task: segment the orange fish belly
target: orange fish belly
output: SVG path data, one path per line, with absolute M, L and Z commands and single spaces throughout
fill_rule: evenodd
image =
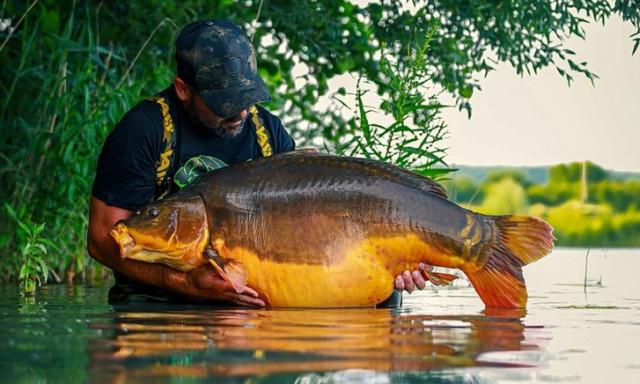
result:
M 238 247 L 229 250 L 223 257 L 239 261 L 245 266 L 248 272 L 246 284 L 267 297 L 272 307 L 364 307 L 373 306 L 383 301 L 390 296 L 394 288 L 394 277 L 406 270 L 415 270 L 420 262 L 428 262 L 455 267 L 464 263 L 464 259 L 442 254 L 439 250 L 412 234 L 385 238 L 377 237 L 366 239 L 346 248 L 335 251 L 341 254 L 321 258 L 338 261 L 324 264 L 313 263 L 281 262 L 266 259 L 246 248 Z

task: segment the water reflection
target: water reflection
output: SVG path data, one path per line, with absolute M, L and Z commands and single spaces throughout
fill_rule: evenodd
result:
M 135 380 L 139 378 L 182 376 L 199 378 L 251 376 L 301 372 L 334 372 L 409 371 L 427 371 L 461 367 L 514 367 L 526 365 L 519 359 L 487 358 L 483 353 L 510 352 L 537 350 L 538 346 L 524 339 L 523 311 L 496 311 L 467 316 L 418 315 L 382 309 L 308 310 L 196 309 L 190 308 L 178 311 L 174 309 L 165 311 L 144 311 L 121 308 L 116 312 L 94 316 L 89 323 L 92 328 L 99 330 L 104 337 L 91 339 L 89 349 L 92 374 L 105 379 L 105 374 L 111 374 L 114 380 Z
M 564 250 L 527 267 L 525 271 L 530 297 L 526 315 L 518 312 L 482 312 L 482 303 L 473 289 L 464 287 L 424 291 L 405 296 L 404 309 L 394 312 L 387 310 L 292 310 L 270 311 L 204 307 L 112 307 L 105 302 L 108 287 L 58 286 L 41 287 L 34 298 L 21 298 L 16 286 L 0 286 L 0 382 L 15 383 L 160 382 L 291 383 L 309 384 L 330 383 L 519 383 L 523 382 L 640 383 L 640 366 L 636 351 L 640 341 L 640 292 L 637 275 L 640 264 L 640 250 L 619 250 L 605 258 L 592 251 L 589 258 L 589 270 L 585 275 L 585 250 Z M 583 285 L 585 280 L 602 282 L 597 285 Z

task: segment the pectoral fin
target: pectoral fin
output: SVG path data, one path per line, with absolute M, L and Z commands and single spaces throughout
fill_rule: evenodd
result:
M 231 284 L 238 293 L 243 292 L 247 282 L 247 269 L 242 263 L 235 260 L 222 257 L 217 251 L 210 247 L 206 247 L 204 254 L 205 258 L 215 267 L 218 273 L 223 279 Z
M 428 271 L 429 270 L 422 270 L 423 277 L 430 282 L 436 286 L 447 286 L 451 284 L 454 280 L 458 278 L 458 276 L 451 274 Z

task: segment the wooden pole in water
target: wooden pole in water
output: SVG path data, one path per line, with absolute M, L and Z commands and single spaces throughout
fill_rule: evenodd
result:
M 588 264 L 588 260 L 590 249 L 590 247 L 589 246 L 585 259 L 585 265 L 584 278 L 583 289 L 586 299 L 587 293 L 587 280 Z
M 582 163 L 581 182 L 581 202 L 585 205 L 588 201 L 588 191 L 587 170 L 587 161 L 583 161 Z

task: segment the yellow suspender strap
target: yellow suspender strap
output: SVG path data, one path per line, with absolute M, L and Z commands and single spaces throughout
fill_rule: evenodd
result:
M 173 121 L 170 113 L 169 112 L 169 106 L 164 98 L 156 95 L 149 99 L 156 102 L 161 108 L 163 123 L 163 140 L 164 148 L 159 158 L 156 162 L 156 193 L 155 200 L 160 200 L 169 192 L 168 177 L 167 173 L 174 158 L 175 132 Z
M 157 95 L 148 99 L 156 102 L 161 108 L 163 123 L 163 140 L 164 148 L 159 158 L 156 163 L 156 187 L 155 200 L 160 200 L 169 192 L 170 188 L 169 182 L 167 174 L 174 159 L 175 131 L 173 121 L 170 113 L 168 104 L 164 98 Z M 263 156 L 267 157 L 272 155 L 272 148 L 269 141 L 269 133 L 265 126 L 256 106 L 252 106 L 249 111 L 251 114 L 251 119 L 255 127 L 257 140 L 260 149 Z
M 251 118 L 253 123 L 256 130 L 256 135 L 258 144 L 262 153 L 263 157 L 267 157 L 272 155 L 272 150 L 271 146 L 269 142 L 269 135 L 268 131 L 264 126 L 263 120 L 259 115 L 257 107 L 254 105 L 248 110 L 251 114 Z

